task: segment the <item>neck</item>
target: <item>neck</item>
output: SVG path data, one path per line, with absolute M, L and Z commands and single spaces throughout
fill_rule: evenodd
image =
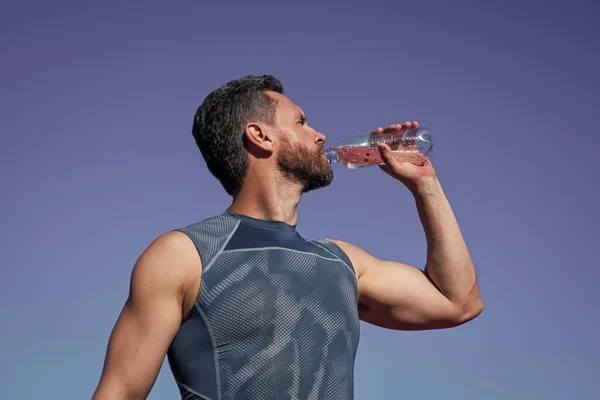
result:
M 302 189 L 300 185 L 293 183 L 286 179 L 280 176 L 260 176 L 249 171 L 248 177 L 236 195 L 231 205 L 227 210 L 234 213 L 240 214 L 259 219 L 285 222 L 290 225 L 296 225 L 298 220 L 297 207 L 300 200 Z

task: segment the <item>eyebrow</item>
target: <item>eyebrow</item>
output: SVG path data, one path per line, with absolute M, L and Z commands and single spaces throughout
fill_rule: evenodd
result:
M 296 114 L 296 119 L 298 120 L 302 120 L 306 121 L 306 115 L 302 112 L 298 112 L 297 116 Z

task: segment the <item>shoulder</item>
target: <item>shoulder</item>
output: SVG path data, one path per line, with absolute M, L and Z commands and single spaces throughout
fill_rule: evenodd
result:
M 355 255 L 357 247 L 347 242 L 338 239 L 326 238 L 312 240 L 311 242 L 322 247 L 346 263 L 355 273 L 358 278 L 362 273 L 362 269 L 360 261 Z
M 369 265 L 378 260 L 366 251 L 359 247 L 353 244 L 343 240 L 327 238 L 326 240 L 334 244 L 342 250 L 348 258 L 352 264 L 359 279 L 364 273 Z
M 163 262 L 167 264 L 186 264 L 194 260 L 198 261 L 196 255 L 196 250 L 192 240 L 187 234 L 178 230 L 172 230 L 157 237 L 153 242 L 149 244 L 140 257 L 153 262 L 153 264 Z
M 176 229 L 174 231 L 186 235 L 194 246 L 195 250 L 201 258 L 203 265 L 208 266 L 215 257 L 219 255 L 221 251 L 236 231 L 240 224 L 240 220 L 226 213 L 225 213 Z
M 208 239 L 208 237 L 212 237 L 229 234 L 236 229 L 240 222 L 240 220 L 227 213 L 223 213 L 188 225 L 177 229 L 176 230 L 184 233 L 192 238 L 197 240 Z
M 201 272 L 202 264 L 193 242 L 185 233 L 177 231 L 170 231 L 158 237 L 146 247 L 134 265 L 131 278 L 131 287 L 139 291 L 152 291 L 156 293 L 161 293 L 185 290 L 192 280 Z

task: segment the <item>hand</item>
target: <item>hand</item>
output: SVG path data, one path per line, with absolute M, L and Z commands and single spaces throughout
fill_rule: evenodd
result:
M 390 147 L 386 144 L 381 144 L 377 147 L 385 164 L 380 166 L 381 169 L 394 178 L 400 181 L 412 190 L 417 186 L 431 178 L 435 178 L 436 174 L 434 169 L 431 163 L 427 157 L 423 156 L 424 160 L 424 165 L 416 165 L 412 163 L 404 161 L 398 161 L 395 157 Z M 402 132 L 412 128 L 418 128 L 420 124 L 416 121 L 412 122 L 407 121 L 403 124 L 391 125 L 385 128 L 380 127 L 371 133 L 373 135 L 388 133 Z

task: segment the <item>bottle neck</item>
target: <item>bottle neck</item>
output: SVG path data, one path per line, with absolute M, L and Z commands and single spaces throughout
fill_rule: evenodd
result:
M 331 164 L 339 162 L 339 159 L 335 149 L 331 148 L 329 148 L 325 150 L 325 154 L 329 164 Z

